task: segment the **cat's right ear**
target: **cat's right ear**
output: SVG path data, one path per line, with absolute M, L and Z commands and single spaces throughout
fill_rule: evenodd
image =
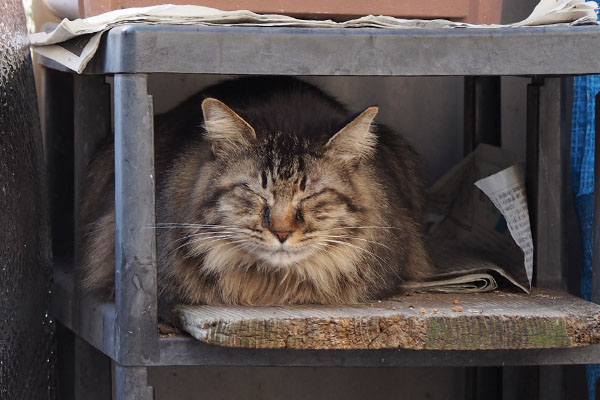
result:
M 230 108 L 220 101 L 213 98 L 206 98 L 202 103 L 202 107 L 204 119 L 204 127 L 206 131 L 206 137 L 211 143 L 213 151 L 216 157 L 229 157 L 242 152 L 256 142 L 256 135 L 254 129 L 242 118 Z
M 373 130 L 373 122 L 378 112 L 378 107 L 369 107 L 329 139 L 329 141 L 324 146 L 328 154 L 330 154 L 335 158 L 347 162 L 356 162 L 363 158 L 371 157 L 375 152 L 377 138 Z

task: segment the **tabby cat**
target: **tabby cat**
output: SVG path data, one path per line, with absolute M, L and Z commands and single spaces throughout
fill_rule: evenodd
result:
M 405 141 L 384 127 L 373 123 L 379 109 L 373 106 L 353 116 L 341 104 L 315 87 L 296 79 L 280 77 L 254 77 L 233 80 L 213 86 L 191 98 L 173 110 L 155 118 L 157 197 L 156 223 L 159 299 L 169 303 L 188 303 L 267 305 L 287 303 L 351 303 L 384 297 L 397 291 L 402 281 L 423 279 L 432 272 L 419 226 L 423 205 L 423 185 L 418 158 Z M 81 215 L 86 231 L 82 241 L 82 279 L 85 289 L 110 295 L 114 284 L 114 204 L 113 149 L 109 145 L 99 152 L 92 163 Z

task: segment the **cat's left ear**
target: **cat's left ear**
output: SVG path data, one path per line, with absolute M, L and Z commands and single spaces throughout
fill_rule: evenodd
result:
M 368 158 L 374 154 L 377 141 L 377 137 L 373 132 L 373 121 L 378 112 L 378 107 L 369 107 L 350 122 L 333 136 L 329 140 L 325 145 L 326 153 L 344 161 L 355 162 L 363 158 Z
M 254 130 L 248 123 L 229 107 L 219 100 L 212 98 L 206 98 L 202 103 L 202 107 L 204 119 L 204 126 L 206 130 L 206 137 L 212 143 L 213 153 L 217 156 L 230 157 L 235 154 L 246 149 L 256 142 L 256 135 Z

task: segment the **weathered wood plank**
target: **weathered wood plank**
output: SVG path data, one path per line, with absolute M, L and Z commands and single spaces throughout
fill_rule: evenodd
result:
M 325 349 L 387 349 L 391 348 L 445 350 L 482 350 L 564 348 L 600 343 L 600 306 L 561 292 L 537 289 L 530 295 L 495 292 L 496 293 L 461 295 L 440 295 L 422 294 L 398 297 L 378 302 L 348 306 L 318 306 L 308 305 L 283 307 L 201 306 L 177 306 L 174 312 L 180 327 L 201 341 L 229 347 L 256 348 Z

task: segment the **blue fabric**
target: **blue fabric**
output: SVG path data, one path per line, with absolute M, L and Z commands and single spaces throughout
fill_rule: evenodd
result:
M 592 279 L 593 233 L 594 205 L 594 160 L 595 138 L 595 96 L 600 90 L 600 75 L 576 77 L 574 81 L 574 97 L 571 146 L 571 167 L 573 187 L 575 198 L 575 206 L 579 219 L 584 255 L 584 262 L 582 274 L 581 293 L 583 298 L 590 300 L 592 295 Z M 595 382 L 600 376 L 600 365 L 588 365 L 587 371 L 589 394 L 589 400 L 595 400 Z
M 573 184 L 576 197 L 594 193 L 594 155 L 595 95 L 600 87 L 600 75 L 590 75 L 575 78 L 574 89 L 573 121 L 572 126 L 573 131 L 572 142 L 572 162 Z
M 573 187 L 575 198 L 575 205 L 579 220 L 584 254 L 584 264 L 582 270 L 581 296 L 589 301 L 592 296 L 592 269 L 593 245 L 594 195 L 594 163 L 595 141 L 595 96 L 600 90 L 600 75 L 579 76 L 574 79 L 574 97 L 571 147 L 571 163 Z M 600 365 L 588 365 L 587 372 L 589 395 L 589 400 L 595 400 L 595 382 L 600 376 Z

